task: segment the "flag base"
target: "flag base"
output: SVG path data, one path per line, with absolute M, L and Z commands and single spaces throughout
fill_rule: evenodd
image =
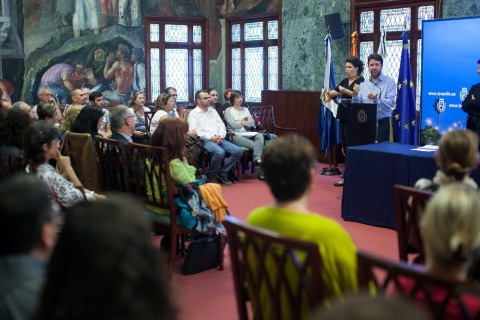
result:
M 325 167 L 321 169 L 320 174 L 321 175 L 331 176 L 334 175 L 341 175 L 341 171 L 337 168 L 339 167 Z

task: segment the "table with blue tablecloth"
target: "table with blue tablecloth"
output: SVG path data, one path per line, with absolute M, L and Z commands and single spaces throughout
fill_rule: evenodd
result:
M 342 216 L 344 220 L 363 223 L 371 225 L 395 229 L 395 212 L 393 192 L 393 186 L 397 184 L 413 186 L 418 179 L 423 178 L 433 179 L 437 169 L 434 158 L 434 152 L 415 151 L 416 146 L 387 142 L 367 145 L 348 148 L 345 166 L 345 184 L 343 189 L 342 206 Z M 471 175 L 476 182 L 480 183 L 480 175 L 479 170 L 474 170 Z

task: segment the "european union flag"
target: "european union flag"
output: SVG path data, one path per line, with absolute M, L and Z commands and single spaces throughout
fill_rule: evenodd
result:
M 394 141 L 404 144 L 417 145 L 418 143 L 418 127 L 416 115 L 415 88 L 412 78 L 412 74 L 409 53 L 408 33 L 403 31 L 402 35 L 403 43 L 397 89 L 396 109 L 393 111 L 392 128 L 393 126 Z
M 326 152 L 335 145 L 340 144 L 339 127 L 338 122 L 331 111 L 324 106 L 320 101 L 318 121 L 318 131 L 321 136 L 321 142 L 320 149 L 322 152 Z M 324 86 L 323 91 L 333 89 L 336 87 L 335 75 L 333 61 L 331 57 L 331 36 L 329 33 L 325 38 L 325 69 Z

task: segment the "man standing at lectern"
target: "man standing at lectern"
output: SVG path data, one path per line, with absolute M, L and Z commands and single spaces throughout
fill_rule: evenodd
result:
M 353 101 L 362 101 L 366 103 L 377 103 L 377 142 L 390 141 L 390 120 L 393 108 L 394 108 L 396 99 L 396 84 L 394 80 L 386 75 L 382 74 L 383 62 L 382 55 L 375 53 L 368 55 L 368 67 L 370 74 L 370 78 L 367 79 L 359 85 L 355 84 L 353 91 Z

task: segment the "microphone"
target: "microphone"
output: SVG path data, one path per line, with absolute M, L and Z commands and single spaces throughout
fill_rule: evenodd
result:
M 382 89 L 381 91 L 381 89 L 375 81 L 374 86 L 376 86 L 379 90 L 379 92 L 377 96 L 377 102 L 381 100 Z

